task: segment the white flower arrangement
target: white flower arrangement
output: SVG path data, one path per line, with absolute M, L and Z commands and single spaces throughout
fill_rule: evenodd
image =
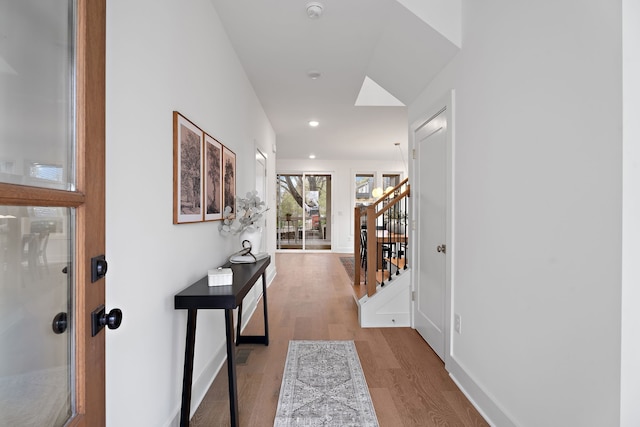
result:
M 265 208 L 265 202 L 258 197 L 258 193 L 255 190 L 246 194 L 246 198 L 237 198 L 237 208 L 240 214 L 235 219 L 231 218 L 232 210 L 231 206 L 226 206 L 223 213 L 223 219 L 218 228 L 220 232 L 223 236 L 234 235 L 238 234 L 250 227 L 256 222 L 262 218 L 262 215 L 270 208 Z

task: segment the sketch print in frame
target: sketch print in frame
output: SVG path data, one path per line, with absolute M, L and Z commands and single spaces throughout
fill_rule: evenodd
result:
M 202 178 L 203 150 L 203 131 L 175 110 L 173 114 L 174 134 L 174 207 L 173 224 L 193 222 L 203 221 L 203 182 Z
M 236 177 L 236 158 L 235 153 L 230 150 L 225 146 L 223 146 L 223 205 L 226 209 L 227 206 L 231 207 L 231 213 L 230 218 L 234 218 L 236 210 L 235 203 Z
M 223 147 L 221 143 L 205 133 L 204 139 L 205 149 L 204 148 L 205 156 L 205 195 L 205 205 L 204 217 L 205 221 L 216 220 L 222 219 L 222 213 L 223 209 L 222 204 L 222 155 Z

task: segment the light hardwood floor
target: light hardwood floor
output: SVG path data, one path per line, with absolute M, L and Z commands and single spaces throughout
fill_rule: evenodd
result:
M 277 277 L 268 289 L 270 345 L 240 345 L 236 351 L 249 353 L 246 363 L 237 365 L 239 413 L 240 426 L 273 426 L 289 340 L 354 340 L 381 427 L 414 426 L 484 426 L 488 425 L 452 381 L 445 370 L 442 362 L 415 330 L 408 328 L 360 328 L 351 283 L 338 258 L 344 254 L 295 253 L 291 254 L 276 254 Z M 228 388 L 226 367 L 224 365 L 191 421 L 193 427 L 229 426 Z M 248 334 L 261 334 L 263 330 L 262 309 L 260 305 L 243 333 Z

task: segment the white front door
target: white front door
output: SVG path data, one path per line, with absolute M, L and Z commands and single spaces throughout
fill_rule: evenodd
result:
M 446 278 L 447 194 L 447 123 L 445 110 L 416 129 L 414 138 L 417 157 L 416 176 L 418 187 L 416 202 L 417 231 L 414 320 L 415 327 L 440 358 L 444 360 L 448 328 L 446 304 Z

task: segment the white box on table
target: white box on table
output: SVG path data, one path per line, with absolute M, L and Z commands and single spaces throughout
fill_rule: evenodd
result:
M 218 269 L 208 270 L 208 286 L 220 286 L 231 285 L 233 281 L 233 272 L 231 268 L 216 268 Z

